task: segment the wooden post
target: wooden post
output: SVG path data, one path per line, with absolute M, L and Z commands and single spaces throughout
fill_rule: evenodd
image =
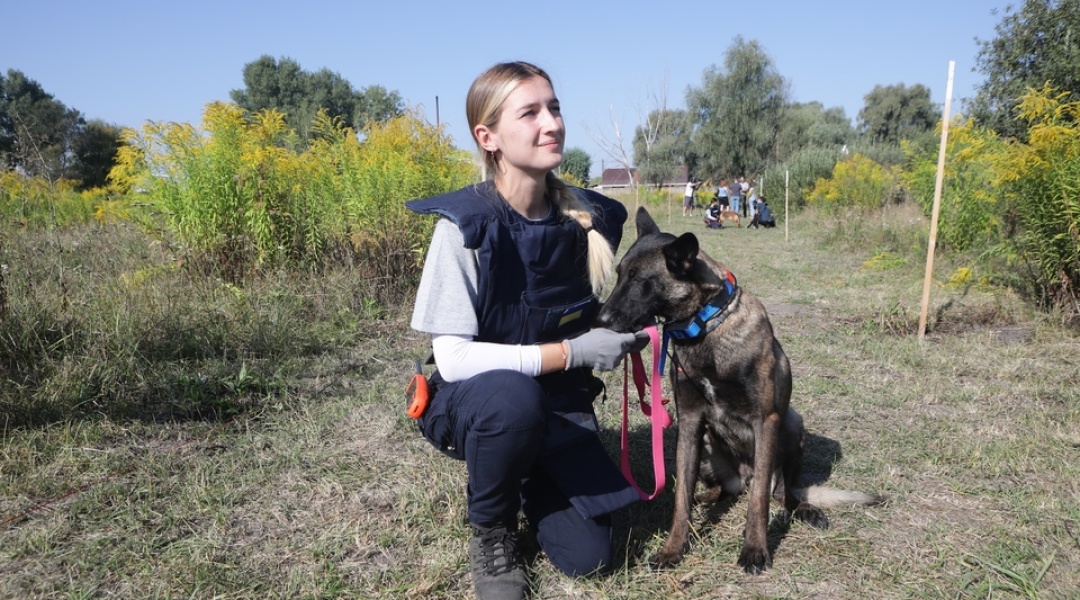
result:
M 789 182 L 790 170 L 785 170 L 785 210 L 784 214 L 785 230 L 785 242 L 789 242 L 789 225 L 790 219 L 789 196 Z
M 925 336 L 932 274 L 935 252 L 940 205 L 943 183 L 943 174 L 946 152 L 955 61 L 950 61 L 949 66 L 944 108 L 943 112 L 941 137 L 931 220 L 921 308 L 918 329 L 918 339 L 923 340 Z

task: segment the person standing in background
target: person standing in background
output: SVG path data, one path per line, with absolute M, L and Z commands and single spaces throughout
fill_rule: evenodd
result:
M 730 205 L 728 184 L 726 178 L 721 178 L 720 183 L 717 188 L 717 197 L 721 211 L 729 209 Z
M 693 216 L 694 202 L 694 197 L 695 191 L 699 184 L 700 183 L 694 181 L 692 176 L 688 182 L 687 182 L 684 193 L 683 216 Z
M 739 179 L 740 195 L 743 201 L 741 204 L 741 215 L 744 219 L 748 216 L 749 192 L 749 184 L 742 175 Z
M 753 180 L 748 182 L 748 189 L 746 193 L 746 203 L 748 206 L 750 219 L 752 219 L 756 211 L 757 190 Z
M 737 179 L 733 177 L 731 185 L 729 187 L 729 192 L 731 204 L 731 210 L 736 213 L 739 213 L 742 193 L 742 189 Z

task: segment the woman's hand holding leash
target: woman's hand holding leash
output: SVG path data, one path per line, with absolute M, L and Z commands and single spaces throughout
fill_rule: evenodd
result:
M 649 343 L 649 335 L 644 331 L 633 333 L 618 333 L 610 329 L 598 328 L 589 331 L 576 338 L 566 340 L 564 344 L 567 351 L 566 369 L 589 367 L 601 371 L 610 371 L 620 364 L 627 353 L 639 351 Z

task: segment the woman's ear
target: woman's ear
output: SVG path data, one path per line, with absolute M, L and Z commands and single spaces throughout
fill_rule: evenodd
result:
M 474 127 L 473 134 L 481 148 L 488 152 L 494 152 L 498 150 L 497 146 L 494 139 L 494 134 L 488 126 L 480 124 Z

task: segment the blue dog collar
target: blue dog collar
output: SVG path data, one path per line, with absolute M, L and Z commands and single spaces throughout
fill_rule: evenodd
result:
M 727 270 L 723 290 L 711 300 L 696 314 L 689 318 L 678 321 L 666 323 L 664 327 L 665 339 L 669 337 L 679 341 L 689 341 L 702 337 L 716 328 L 724 321 L 723 313 L 730 303 L 738 288 L 734 274 Z

